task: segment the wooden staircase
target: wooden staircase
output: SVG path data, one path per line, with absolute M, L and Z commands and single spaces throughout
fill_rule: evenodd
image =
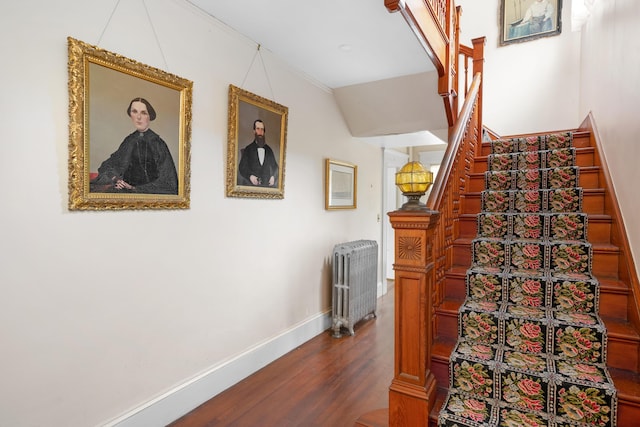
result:
M 574 145 L 577 149 L 576 162 L 580 169 L 580 184 L 584 189 L 583 211 L 589 215 L 589 241 L 593 246 L 593 273 L 601 283 L 600 300 L 600 314 L 605 322 L 608 332 L 607 363 L 618 392 L 618 426 L 623 427 L 637 425 L 640 414 L 640 336 L 637 326 L 637 308 L 632 293 L 633 285 L 619 267 L 625 264 L 624 252 L 615 242 L 618 219 L 611 215 L 607 198 L 610 192 L 601 166 L 593 132 L 577 129 L 574 133 Z M 464 191 L 461 195 L 461 208 L 458 223 L 458 235 L 453 244 L 452 266 L 446 271 L 443 301 L 435 310 L 435 329 L 431 360 L 431 370 L 436 378 L 438 389 L 436 403 L 430 415 L 430 424 L 437 425 L 437 416 L 449 383 L 449 356 L 456 342 L 458 331 L 458 310 L 465 297 L 465 275 L 471 264 L 471 242 L 477 233 L 477 215 L 480 211 L 480 193 L 484 188 L 484 173 L 487 169 L 488 144 L 483 142 L 479 155 L 475 157 Z
M 484 187 L 483 174 L 487 169 L 488 144 L 480 143 L 483 135 L 498 137 L 483 126 L 484 37 L 473 39 L 471 47 L 460 44 L 459 18 L 462 12 L 453 0 L 384 0 L 385 7 L 391 12 L 400 12 L 424 48 L 438 74 L 438 91 L 444 102 L 445 113 L 450 126 L 448 144 L 439 172 L 426 203 L 425 221 L 430 221 L 428 245 L 429 256 L 425 263 L 428 291 L 420 296 L 425 301 L 417 305 L 410 299 L 396 301 L 396 313 L 419 313 L 421 317 L 396 319 L 395 384 L 401 385 L 407 398 L 415 396 L 415 386 L 422 391 L 420 398 L 428 409 L 430 424 L 435 425 L 449 385 L 449 357 L 457 338 L 458 309 L 465 297 L 465 276 L 471 262 L 471 243 L 477 232 L 476 217 L 481 208 L 481 192 Z M 618 427 L 640 425 L 640 284 L 611 179 L 591 114 L 574 132 L 583 198 L 582 210 L 589 215 L 589 241 L 593 247 L 592 273 L 600 282 L 600 314 L 608 330 L 607 363 L 618 392 Z M 388 424 L 378 424 L 396 427 L 427 424 L 422 413 L 390 399 Z M 422 339 L 404 347 L 398 344 L 399 334 L 412 329 L 420 330 Z M 402 367 L 421 367 L 419 382 L 402 373 Z M 437 390 L 434 396 L 424 392 L 435 383 Z M 431 325 L 427 334 L 422 330 L 425 323 Z

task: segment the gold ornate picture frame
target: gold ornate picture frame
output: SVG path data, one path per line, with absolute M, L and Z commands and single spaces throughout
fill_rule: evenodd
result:
M 329 210 L 352 209 L 357 209 L 357 166 L 353 164 L 329 159 L 325 159 L 325 209 Z
M 174 75 L 68 37 L 69 109 L 69 210 L 173 209 L 188 209 L 190 202 L 190 154 L 192 82 Z
M 561 34 L 562 0 L 501 0 L 500 5 L 501 27 L 500 45 L 504 45 L 523 42 L 545 37 L 553 36 Z
M 230 84 L 229 89 L 227 169 L 226 196 L 231 197 L 273 199 L 284 199 L 285 162 L 286 152 L 288 108 L 275 102 L 259 96 Z

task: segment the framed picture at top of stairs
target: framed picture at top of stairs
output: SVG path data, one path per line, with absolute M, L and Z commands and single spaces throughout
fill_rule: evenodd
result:
M 501 8 L 500 12 L 501 20 L 501 26 L 500 45 L 504 45 L 523 42 L 545 37 L 559 35 L 561 32 L 561 18 L 562 0 L 501 0 Z

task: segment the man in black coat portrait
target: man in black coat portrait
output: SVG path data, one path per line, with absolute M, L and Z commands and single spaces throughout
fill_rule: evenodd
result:
M 278 180 L 278 165 L 273 150 L 266 144 L 265 139 L 266 128 L 263 121 L 258 119 L 253 122 L 254 141 L 248 145 L 242 150 L 241 159 L 239 165 L 239 170 L 238 185 L 249 185 L 267 187 L 276 187 Z

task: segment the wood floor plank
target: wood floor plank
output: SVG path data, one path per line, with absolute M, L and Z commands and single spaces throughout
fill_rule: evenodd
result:
M 393 286 L 389 286 L 389 292 L 377 300 L 377 318 L 366 319 L 355 326 L 355 336 L 344 335 L 340 338 L 333 338 L 330 330 L 326 331 L 223 392 L 171 424 L 170 427 L 234 426 L 239 427 L 267 426 L 288 427 L 352 427 L 359 417 L 371 411 L 388 407 L 388 389 L 393 377 L 394 313 L 394 299 Z

